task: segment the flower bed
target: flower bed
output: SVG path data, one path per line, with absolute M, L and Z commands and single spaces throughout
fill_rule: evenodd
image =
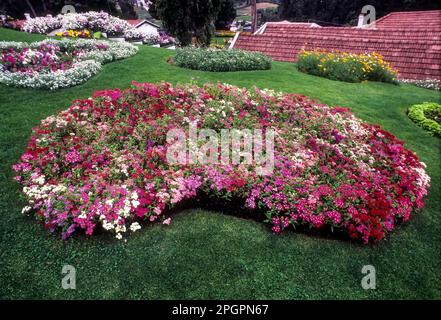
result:
M 397 84 L 397 71 L 391 68 L 389 64 L 383 60 L 382 56 L 376 53 L 368 54 L 357 54 L 342 52 L 306 51 L 301 51 L 297 58 L 297 66 L 300 71 L 310 74 L 327 78 L 334 80 L 350 82 L 377 81 Z
M 230 50 L 226 49 L 222 50 L 195 48 L 185 48 L 183 49 L 177 50 L 174 60 L 175 64 L 180 67 L 198 70 L 217 72 L 234 71 L 266 70 L 271 68 L 271 59 L 263 54 L 255 52 L 248 52 L 240 50 Z
M 409 118 L 424 129 L 432 133 L 437 136 L 441 137 L 441 105 L 436 103 L 430 103 L 426 102 L 426 103 L 410 106 L 408 113 Z
M 99 12 L 89 11 L 91 12 L 60 14 L 55 17 L 39 17 L 27 20 L 23 27 L 23 31 L 34 33 L 46 34 L 56 29 L 61 28 L 65 30 L 82 30 L 86 29 L 95 32 L 104 32 L 110 36 L 123 35 L 124 32 L 132 28 L 126 21 L 110 15 L 105 12 Z
M 268 90 L 247 90 L 228 85 L 180 86 L 174 88 L 165 83 L 159 85 L 134 83 L 134 88 L 123 90 L 96 91 L 91 99 L 74 101 L 69 109 L 42 121 L 41 125 L 34 129 L 25 153 L 13 168 L 17 173 L 16 179 L 22 186 L 28 205 L 22 211 L 32 213 L 50 231 L 60 231 L 64 239 L 79 231 L 91 235 L 99 229 L 112 233 L 120 239 L 125 232 L 139 230 L 142 221 L 170 223 L 169 210 L 190 199 L 209 196 L 249 209 L 258 217 L 265 217 L 275 233 L 294 227 L 310 228 L 316 230 L 339 230 L 365 243 L 379 240 L 395 228 L 398 222 L 408 220 L 415 209 L 422 208 L 430 179 L 424 169 L 425 165 L 395 137 L 378 126 L 367 124 L 356 118 L 346 109 L 318 104 L 298 95 L 276 93 Z M 243 165 L 217 164 L 173 164 L 168 162 L 166 137 L 169 130 L 181 128 L 187 133 L 189 122 L 198 122 L 198 128 L 209 128 L 219 132 L 222 128 L 275 130 L 274 169 L 271 175 L 259 175 L 254 164 Z
M 55 89 L 73 86 L 80 84 L 99 72 L 102 64 L 134 55 L 137 51 L 136 47 L 127 43 L 115 43 L 106 41 L 86 40 L 82 39 L 73 41 L 73 40 L 64 39 L 59 41 L 55 40 L 46 40 L 29 44 L 20 42 L 0 42 L 0 83 L 12 86 L 34 88 Z

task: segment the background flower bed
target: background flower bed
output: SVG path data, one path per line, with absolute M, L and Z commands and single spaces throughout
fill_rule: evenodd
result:
M 99 72 L 103 64 L 135 55 L 138 49 L 134 46 L 130 44 L 105 41 L 87 40 L 82 39 L 78 40 L 72 40 L 64 39 L 59 41 L 55 40 L 46 40 L 39 42 L 30 43 L 16 42 L 0 42 L 1 57 L 0 58 L 0 82 L 11 86 L 35 88 L 54 89 L 68 87 L 80 84 Z
M 319 230 L 325 228 L 340 230 L 365 243 L 381 240 L 400 221 L 409 219 L 413 210 L 422 208 L 430 179 L 416 156 L 391 134 L 375 126 L 364 123 L 353 116 L 347 109 L 330 107 L 314 103 L 301 96 L 281 94 L 266 90 L 248 90 L 226 85 L 206 85 L 202 88 L 194 86 L 174 88 L 165 83 L 158 86 L 146 83 L 123 91 L 118 89 L 95 92 L 92 99 L 76 101 L 69 109 L 42 121 L 40 127 L 35 128 L 26 152 L 14 167 L 29 204 L 22 212 L 31 211 L 50 231 L 61 230 L 63 238 L 71 236 L 75 231 L 82 230 L 91 235 L 98 226 L 115 233 L 119 239 L 125 231 L 137 231 L 141 220 L 170 222 L 166 211 L 187 200 L 197 198 L 201 193 L 214 196 L 227 203 L 231 199 L 239 199 L 243 207 L 263 213 L 275 233 L 298 226 Z M 255 165 L 236 166 L 219 164 L 171 165 L 166 160 L 167 145 L 165 139 L 168 130 L 180 128 L 187 133 L 189 121 L 197 121 L 200 127 L 218 130 L 223 128 L 275 130 L 275 167 L 272 175 L 258 176 Z
M 254 52 L 248 52 L 240 50 L 231 50 L 225 49 L 221 50 L 213 49 L 191 48 L 178 49 L 174 58 L 174 62 L 177 66 L 190 69 L 216 72 L 235 71 L 266 70 L 271 69 L 271 59 L 263 54 Z
M 424 103 L 420 104 L 414 105 L 409 108 L 408 113 L 409 118 L 424 129 L 432 133 L 437 136 L 441 137 L 441 105 L 436 103 Z
M 132 27 L 126 21 L 113 16 L 103 11 L 99 12 L 89 11 L 91 12 L 79 13 L 74 13 L 60 14 L 54 17 L 39 17 L 30 19 L 26 21 L 23 27 L 23 31 L 33 33 L 46 34 L 56 29 L 61 28 L 65 30 L 82 30 L 86 29 L 95 32 L 104 32 L 111 36 L 123 35 L 125 31 L 132 29 Z
M 391 68 L 389 64 L 383 60 L 382 56 L 376 53 L 357 54 L 341 52 L 307 51 L 301 51 L 297 58 L 297 66 L 300 71 L 310 74 L 327 78 L 332 80 L 336 80 L 350 82 L 375 81 L 392 83 L 397 84 L 397 71 Z

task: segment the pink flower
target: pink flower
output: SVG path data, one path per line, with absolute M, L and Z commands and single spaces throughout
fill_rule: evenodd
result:
M 65 158 L 68 163 L 72 163 L 72 164 L 80 161 L 81 160 L 81 156 L 79 152 L 75 149 L 71 149 L 71 151 L 66 154 Z
M 171 223 L 171 218 L 168 218 L 164 220 L 163 223 L 165 225 L 170 225 Z

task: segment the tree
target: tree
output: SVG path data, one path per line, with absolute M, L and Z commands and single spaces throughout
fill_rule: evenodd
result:
M 196 45 L 200 45 L 205 46 L 209 45 L 214 29 L 214 23 L 220 10 L 223 0 L 155 0 L 153 6 L 155 11 L 155 15 L 161 20 L 164 27 L 174 36 L 180 41 L 181 45 L 188 45 L 192 43 L 192 38 L 195 37 L 196 41 Z
M 5 13 L 15 18 L 24 19 L 24 13 L 29 13 L 33 16 L 44 16 L 48 14 L 56 15 L 60 13 L 63 6 L 69 4 L 75 7 L 77 12 L 92 11 L 98 11 L 103 10 L 113 15 L 117 15 L 116 4 L 120 5 L 121 11 L 120 16 L 123 18 L 134 18 L 135 14 L 134 9 L 135 1 L 129 0 L 49 0 L 2 0 L 0 3 L 0 12 Z
M 234 4 L 233 0 L 223 0 L 215 23 L 215 27 L 218 29 L 223 29 L 233 21 L 236 17 L 236 9 L 234 8 Z
M 282 0 L 279 10 L 280 19 L 294 21 L 307 21 L 316 22 L 321 25 L 346 24 L 354 25 L 363 6 L 367 4 L 373 5 L 376 9 L 377 18 L 383 16 L 388 13 L 394 11 L 423 10 L 440 9 L 440 4 L 432 0 L 391 0 L 387 1 L 381 0 L 371 0 L 367 2 L 364 0 Z

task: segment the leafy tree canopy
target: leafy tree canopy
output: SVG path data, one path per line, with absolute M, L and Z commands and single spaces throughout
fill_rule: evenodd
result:
M 354 25 L 363 6 L 368 4 L 373 5 L 376 9 L 377 18 L 393 11 L 420 10 L 440 9 L 440 4 L 432 0 L 371 0 L 367 2 L 366 0 L 282 0 L 279 12 L 280 18 L 292 21 L 307 21 L 316 22 L 323 25 L 330 24 L 349 24 Z

